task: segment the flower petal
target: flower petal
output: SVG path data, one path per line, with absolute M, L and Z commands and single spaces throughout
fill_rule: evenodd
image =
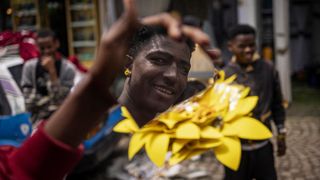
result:
M 206 152 L 207 151 L 209 150 L 207 149 L 199 149 L 191 151 L 191 153 L 184 159 L 189 159 L 193 157 L 194 156 L 200 155 Z
M 204 140 L 198 141 L 190 145 L 188 145 L 188 148 L 196 150 L 194 149 L 207 149 L 212 148 L 218 146 L 222 144 L 222 141 L 218 140 L 220 139 L 217 139 L 213 140 Z
M 186 149 L 188 148 L 183 148 L 182 150 L 175 154 L 173 154 L 169 160 L 169 165 L 171 166 L 177 164 L 182 161 L 186 159 L 191 152 L 193 150 Z
M 129 119 L 133 119 L 133 118 L 130 113 L 125 106 L 121 106 L 121 110 L 122 116 Z
M 257 120 L 253 118 L 249 117 L 242 117 L 232 122 L 231 126 L 237 129 L 237 135 L 239 138 L 255 140 L 259 140 L 268 139 L 272 137 L 272 133 L 270 131 L 264 124 Z
M 228 122 L 232 120 L 237 117 L 238 113 L 239 112 L 234 111 L 231 111 L 227 112 L 227 113 L 223 119 L 224 122 Z
M 219 146 L 214 148 L 214 151 L 217 159 L 223 164 L 229 168 L 233 170 L 237 170 L 240 164 L 241 154 L 241 146 L 240 141 L 238 138 L 234 137 L 223 137 L 222 142 L 223 140 L 223 144 Z
M 148 125 L 143 127 L 138 131 L 141 132 L 162 132 L 166 129 L 165 125 L 160 124 L 158 125 L 150 125 L 146 124 Z
M 140 129 L 139 128 L 135 121 L 132 117 L 129 112 L 126 108 L 127 107 L 121 106 L 121 111 L 122 115 L 125 119 L 116 124 L 114 128 L 113 127 L 113 131 L 120 133 L 131 133 L 136 132 Z
M 163 166 L 168 149 L 170 138 L 170 136 L 166 134 L 161 133 L 159 134 L 154 134 L 146 143 L 146 151 L 148 155 L 148 156 L 153 163 L 159 167 Z
M 237 114 L 241 115 L 245 115 L 251 112 L 255 107 L 258 101 L 258 97 L 256 96 L 251 96 L 240 100 L 239 101 L 236 106 L 234 110 Z
M 200 128 L 195 124 L 191 122 L 183 122 L 185 123 L 181 123 L 177 128 L 176 133 L 176 138 L 181 139 L 199 139 L 200 137 Z
M 174 119 L 164 118 L 160 118 L 159 121 L 163 123 L 170 129 L 172 129 L 175 125 L 175 124 L 179 122 Z
M 226 122 L 223 126 L 222 131 L 221 129 L 221 133 L 225 136 L 237 136 L 238 134 L 238 128 L 235 127 L 237 126 L 232 126 L 231 124 L 227 123 Z
M 133 133 L 139 130 L 139 128 L 135 121 L 132 119 L 125 119 L 123 120 L 118 123 L 117 124 L 113 129 L 113 131 L 120 133 Z
M 129 145 L 128 154 L 129 160 L 131 160 L 136 153 L 143 147 L 145 143 L 147 138 L 145 133 L 134 133 L 132 137 L 131 138 Z
M 236 76 L 235 74 L 231 76 L 224 81 L 224 83 L 230 84 L 231 83 L 238 77 Z
M 225 72 L 221 70 L 221 71 L 218 72 L 218 76 L 220 77 L 216 80 L 216 83 L 223 82 L 225 78 Z
M 190 140 L 186 139 L 177 139 L 173 141 L 172 146 L 172 153 L 176 153 L 182 149 Z
M 250 92 L 250 88 L 248 87 L 247 87 L 243 89 L 240 94 L 241 94 L 241 98 L 242 98 L 246 97 L 249 93 Z
M 207 126 L 202 129 L 201 130 L 201 138 L 212 139 L 218 139 L 222 137 L 222 134 L 218 131 L 219 130 L 211 126 Z
M 243 99 L 241 99 L 237 102 L 236 106 L 228 112 L 227 113 L 223 119 L 225 123 L 231 121 L 240 116 L 246 115 L 250 113 L 255 107 L 257 103 L 258 99 L 258 97 L 256 96 L 251 96 Z

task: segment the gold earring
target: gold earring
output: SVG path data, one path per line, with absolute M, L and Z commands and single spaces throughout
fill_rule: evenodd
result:
M 124 72 L 125 76 L 130 76 L 131 74 L 131 72 L 127 67 Z

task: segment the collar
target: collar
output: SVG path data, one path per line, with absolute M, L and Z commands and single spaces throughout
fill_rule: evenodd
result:
M 254 65 L 253 67 L 254 62 L 256 62 L 259 58 L 260 60 L 260 56 L 258 52 L 255 52 L 253 56 L 253 61 L 245 67 L 241 69 L 244 69 L 245 72 L 252 72 L 254 69 Z M 234 54 L 231 59 L 231 63 L 236 64 L 240 66 L 241 65 L 236 62 L 236 57 Z

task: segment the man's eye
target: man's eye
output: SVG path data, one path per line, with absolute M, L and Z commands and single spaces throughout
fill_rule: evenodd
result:
M 183 75 L 188 75 L 189 71 L 190 71 L 190 67 L 184 66 L 179 68 L 181 69 L 180 70 Z
M 152 58 L 152 62 L 156 64 L 161 64 L 159 65 L 164 64 L 166 63 L 166 60 L 162 58 Z

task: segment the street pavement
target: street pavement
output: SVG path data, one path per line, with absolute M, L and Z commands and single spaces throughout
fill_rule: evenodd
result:
M 288 130 L 287 141 L 288 146 L 287 153 L 284 157 L 276 158 L 276 165 L 278 172 L 278 176 L 280 180 L 320 180 L 320 117 L 314 116 L 306 116 L 302 117 L 298 116 L 290 117 L 289 115 L 287 123 Z

